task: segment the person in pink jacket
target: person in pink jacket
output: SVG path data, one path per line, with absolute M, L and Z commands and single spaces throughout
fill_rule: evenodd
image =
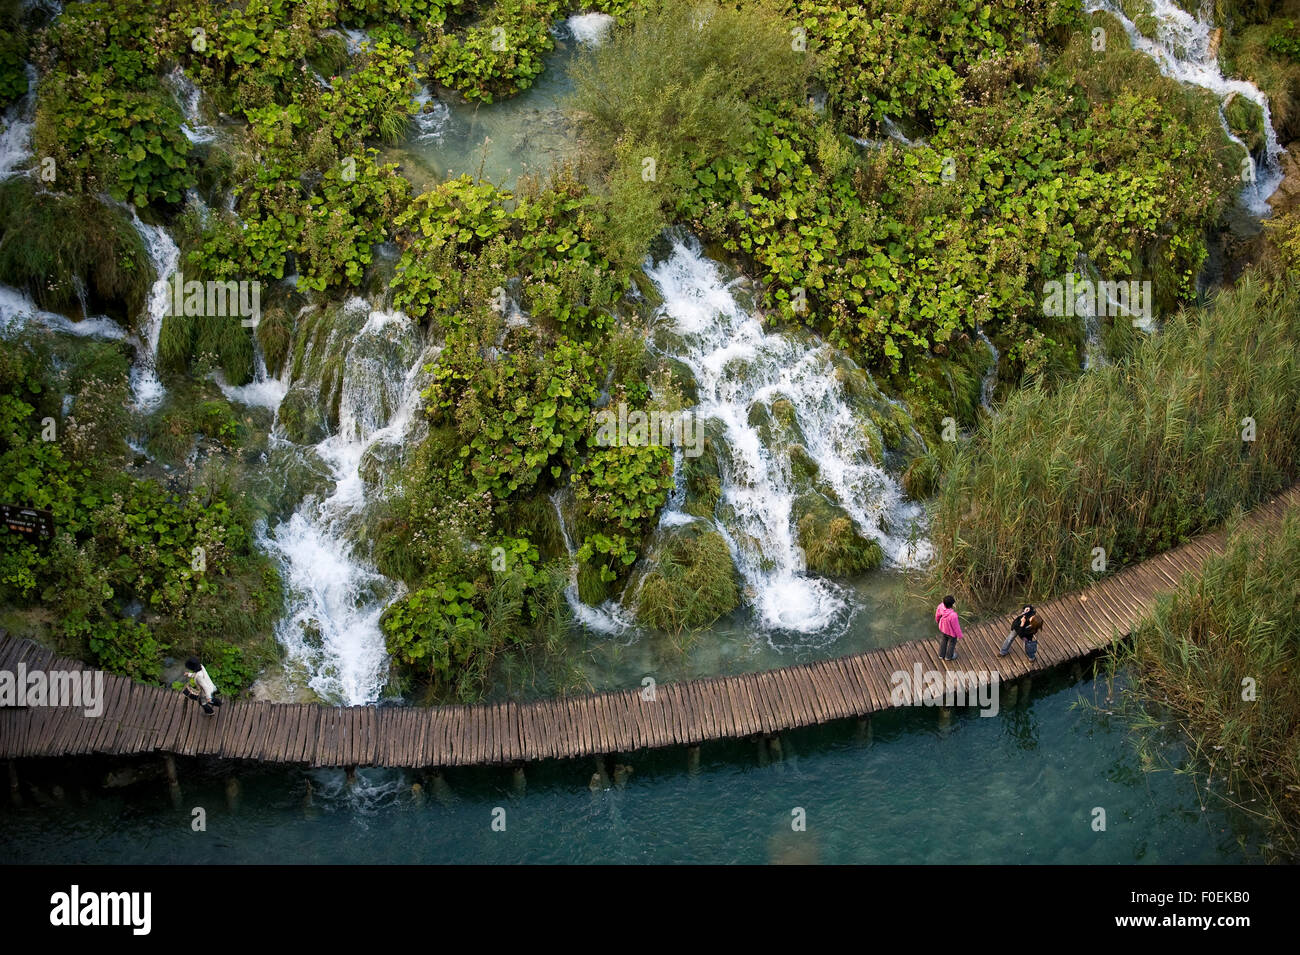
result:
M 958 615 L 954 608 L 955 598 L 948 594 L 936 608 L 935 619 L 940 631 L 941 641 L 940 659 L 951 660 L 956 660 L 956 653 L 957 641 L 963 636 Z

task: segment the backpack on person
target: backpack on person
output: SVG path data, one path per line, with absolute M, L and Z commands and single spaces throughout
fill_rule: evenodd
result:
M 1042 615 L 1036 610 L 1032 608 L 1026 619 L 1026 626 L 1020 631 L 1025 643 L 1025 648 L 1027 656 L 1031 661 L 1035 660 L 1038 646 L 1037 635 L 1043 624 Z

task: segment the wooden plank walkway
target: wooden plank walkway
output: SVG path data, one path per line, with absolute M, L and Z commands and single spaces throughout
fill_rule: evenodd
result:
M 394 706 L 328 706 L 237 701 L 225 704 L 210 718 L 178 692 L 104 674 L 104 712 L 97 718 L 71 707 L 0 707 L 0 758 L 166 753 L 325 767 L 370 766 L 422 768 L 503 764 L 624 752 L 775 733 L 843 718 L 862 717 L 891 708 L 892 673 L 943 669 L 935 638 L 777 670 L 659 685 L 653 701 L 643 699 L 641 687 L 564 699 L 425 708 Z M 1222 550 L 1227 532 L 1221 529 L 1105 578 L 1087 589 L 1038 605 L 1044 615 L 1037 662 L 1030 665 L 1018 645 L 1005 659 L 996 656 L 1012 612 L 966 629 L 953 670 L 995 672 L 1003 683 L 1092 654 L 1128 632 L 1160 594 L 1172 590 L 1179 578 Z M 0 670 L 84 670 L 84 663 L 58 656 L 30 641 L 0 637 Z M 1248 514 L 1249 525 L 1272 525 L 1300 501 L 1300 485 Z

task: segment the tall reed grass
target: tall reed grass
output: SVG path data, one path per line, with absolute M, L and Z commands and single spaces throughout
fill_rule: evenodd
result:
M 1123 362 L 1095 369 L 1052 392 L 1038 386 L 1015 392 L 954 457 L 933 504 L 934 582 L 980 608 L 1043 598 L 1087 584 L 1098 575 L 1142 560 L 1224 520 L 1238 506 L 1250 506 L 1295 481 L 1300 460 L 1300 363 L 1294 359 L 1300 336 L 1300 290 L 1293 278 L 1269 285 L 1250 274 L 1235 289 L 1221 293 L 1211 307 L 1181 313 Z
M 1293 857 L 1300 851 L 1300 661 L 1300 509 L 1292 509 L 1279 527 L 1240 530 L 1231 537 L 1225 556 L 1209 560 L 1198 576 L 1186 575 L 1177 592 L 1159 599 L 1152 615 L 1135 629 L 1132 641 L 1117 651 L 1116 664 L 1128 666 L 1138 679 L 1128 701 L 1137 706 L 1139 724 L 1153 729 L 1163 724 L 1185 737 L 1191 761 L 1183 770 L 1195 773 L 1203 803 L 1212 798 L 1236 805 L 1265 822 L 1275 853 Z

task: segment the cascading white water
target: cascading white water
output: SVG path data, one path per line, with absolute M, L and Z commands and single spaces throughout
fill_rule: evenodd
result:
M 31 135 L 33 127 L 36 97 L 37 75 L 33 67 L 27 63 L 28 93 L 8 108 L 3 118 L 4 129 L 0 134 L 0 181 L 11 178 L 31 156 Z
M 605 13 L 595 12 L 570 16 L 566 21 L 569 32 L 578 43 L 587 46 L 599 46 L 615 23 L 615 18 Z
M 684 510 L 686 504 L 687 490 L 685 475 L 685 450 L 680 446 L 673 446 L 674 485 L 660 513 L 659 527 L 670 527 L 683 526 L 693 522 L 696 518 Z
M 202 92 L 178 65 L 167 78 L 187 121 L 180 127 L 183 133 L 191 143 L 200 144 L 211 142 L 216 138 L 216 129 L 203 123 L 203 118 L 199 106 Z
M 1182 9 L 1172 0 L 1147 0 L 1149 12 L 1156 22 L 1155 38 L 1145 37 L 1115 0 L 1088 0 L 1085 9 L 1090 13 L 1105 11 L 1120 20 L 1133 47 L 1151 57 L 1165 76 L 1209 90 L 1220 100 L 1220 121 L 1228 136 L 1249 154 L 1249 149 L 1229 129 L 1223 109 L 1231 95 L 1240 95 L 1256 104 L 1262 112 L 1265 129 L 1265 141 L 1262 168 L 1254 169 L 1253 181 L 1246 184 L 1242 194 L 1243 199 L 1256 215 L 1267 215 L 1270 211 L 1267 201 L 1284 177 L 1278 160 L 1283 150 L 1273 125 L 1267 97 L 1254 85 L 1246 81 L 1225 78 L 1218 65 L 1211 37 L 1213 26 L 1207 13 L 1195 17 Z
M 566 600 L 577 622 L 582 626 L 600 633 L 613 634 L 629 631 L 634 627 L 634 611 L 613 600 L 607 600 L 597 607 L 581 601 L 578 589 L 576 548 L 571 537 L 561 503 L 562 491 L 557 491 L 550 498 L 556 514 L 569 564 L 569 582 L 565 590 Z
M 449 107 L 439 100 L 434 99 L 427 86 L 421 84 L 414 99 L 421 109 L 411 118 L 415 128 L 415 139 L 420 142 L 436 142 L 442 139 L 451 115 Z
M 132 368 L 130 378 L 134 405 L 137 410 L 147 413 L 158 407 L 166 393 L 156 369 L 156 364 L 161 327 L 173 297 L 171 279 L 179 263 L 179 249 L 167 231 L 162 227 L 145 224 L 132 210 L 133 225 L 145 244 L 147 253 L 155 269 L 156 279 L 150 291 L 144 318 L 140 331 L 141 341 L 137 348 L 137 359 Z
M 843 616 L 847 605 L 839 588 L 829 581 L 807 575 L 794 524 L 795 492 L 786 463 L 765 446 L 759 428 L 751 422 L 751 411 L 781 398 L 791 402 L 807 454 L 860 533 L 878 540 L 889 563 L 913 568 L 930 560 L 930 544 L 901 534 L 919 526 L 924 514 L 918 505 L 906 502 L 896 482 L 872 460 L 864 423 L 848 402 L 831 361 L 832 349 L 814 338 L 764 332 L 760 318 L 737 302 L 734 286 L 692 240 L 675 240 L 670 256 L 645 268 L 664 298 L 661 313 L 670 323 L 681 350 L 672 355 L 689 367 L 696 378 L 698 405 L 694 412 L 700 420 L 720 423 L 727 448 L 721 459 L 723 516 L 718 529 L 728 541 L 754 610 L 769 629 L 814 633 L 826 629 Z
M 261 535 L 261 545 L 280 563 L 289 597 L 289 609 L 276 631 L 291 661 L 309 672 L 308 685 L 326 701 L 353 705 L 376 701 L 387 677 L 387 655 L 378 619 L 389 602 L 400 595 L 400 588 L 356 556 L 351 543 L 366 505 L 365 483 L 359 471 L 364 454 L 380 442 L 402 442 L 420 397 L 424 367 L 437 352 L 425 351 L 419 326 L 400 312 L 370 311 L 367 302 L 354 298 L 345 308 L 369 311 L 363 328 L 346 344 L 330 336 L 325 348 L 347 348 L 341 386 L 338 430 L 313 448 L 331 472 L 335 487 L 324 500 L 308 496 L 288 520 Z
M 104 316 L 88 316 L 83 299 L 83 320 L 76 323 L 63 316 L 41 310 L 26 296 L 11 288 L 0 286 L 0 325 L 6 332 L 34 320 L 50 329 L 82 336 L 129 340 L 136 350 L 136 358 L 130 372 L 133 409 L 146 413 L 156 408 L 165 396 L 165 390 L 156 372 L 156 360 L 161 324 L 170 302 L 171 287 L 168 281 L 179 261 L 179 250 L 165 229 L 143 223 L 132 211 L 132 223 L 144 242 L 148 256 L 156 271 L 157 279 L 150 292 L 138 335 L 129 335 L 121 326 Z
M 85 337 L 94 337 L 113 340 L 127 339 L 127 333 L 121 326 L 104 316 L 92 316 L 82 321 L 73 321 L 62 315 L 42 310 L 25 294 L 8 286 L 0 285 L 0 334 L 7 335 L 20 331 L 33 322 L 54 331 Z
M 1082 320 L 1084 335 L 1084 358 L 1083 367 L 1085 371 L 1106 362 L 1105 352 L 1101 338 L 1101 325 L 1097 312 L 1095 295 L 1089 292 L 1083 285 L 1083 280 L 1089 280 L 1095 284 L 1100 280 L 1095 267 L 1089 262 L 1085 262 L 1085 270 L 1071 274 L 1080 285 L 1073 304 L 1073 313 Z
M 254 376 L 251 382 L 239 386 L 229 385 L 219 371 L 214 372 L 213 376 L 220 389 L 228 400 L 252 407 L 263 407 L 275 412 L 286 395 L 289 385 L 289 369 L 286 365 L 279 378 L 274 378 L 269 375 L 261 348 L 254 338 Z
M 1145 308 L 1139 303 L 1143 293 L 1131 301 L 1126 293 L 1123 299 L 1117 297 L 1118 286 L 1106 282 L 1090 259 L 1081 254 L 1077 268 L 1066 279 L 1075 283 L 1073 314 L 1082 320 L 1085 340 L 1084 371 L 1108 362 L 1102 337 L 1102 325 L 1100 319 L 1102 315 L 1131 323 L 1132 327 L 1147 333 L 1155 332 L 1156 327 L 1149 311 L 1150 301 Z
M 347 53 L 351 56 L 356 56 L 362 52 L 369 41 L 368 33 L 364 30 L 352 28 L 343 28 L 342 33 L 344 37 Z

